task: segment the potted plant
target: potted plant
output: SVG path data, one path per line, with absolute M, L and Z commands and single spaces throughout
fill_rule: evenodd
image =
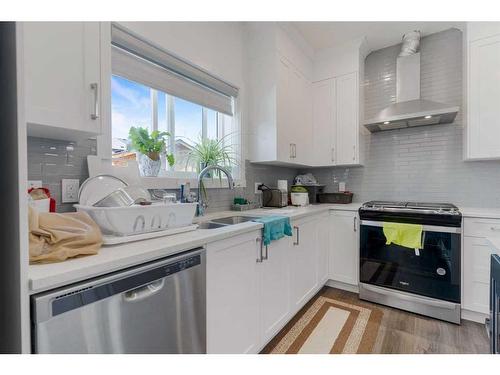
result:
M 129 139 L 131 143 L 131 147 L 138 152 L 138 163 L 141 176 L 151 177 L 155 177 L 158 175 L 161 168 L 161 154 L 165 152 L 167 163 L 171 166 L 175 163 L 173 154 L 166 153 L 166 139 L 171 135 L 167 132 L 162 132 L 155 130 L 150 133 L 147 128 L 137 127 L 131 127 L 129 131 Z
M 187 153 L 186 166 L 187 166 L 191 163 L 195 164 L 198 172 L 210 165 L 217 165 L 225 167 L 230 167 L 237 164 L 237 160 L 235 154 L 231 145 L 226 145 L 224 141 L 231 134 L 229 134 L 220 139 L 216 139 L 200 138 L 199 142 L 194 142 L 192 149 Z M 212 176 L 211 172 L 206 177 L 212 177 L 217 176 L 220 181 L 222 177 L 220 171 L 216 170 Z M 205 198 L 207 195 L 204 184 L 201 187 Z

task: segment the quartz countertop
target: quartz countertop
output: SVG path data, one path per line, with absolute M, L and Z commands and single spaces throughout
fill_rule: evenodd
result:
M 213 242 L 262 228 L 262 224 L 253 222 L 247 222 L 214 229 L 199 229 L 174 235 L 110 246 L 102 247 L 97 255 L 71 259 L 60 263 L 42 264 L 34 264 L 29 266 L 29 293 L 34 294 L 88 279 L 166 257 Z M 326 212 L 332 209 L 355 211 L 359 208 L 361 204 L 354 203 L 345 205 L 337 204 L 318 204 L 305 207 L 265 208 L 239 212 L 233 211 L 225 211 L 206 215 L 195 220 L 195 222 L 230 216 L 241 216 L 284 215 L 294 219 Z

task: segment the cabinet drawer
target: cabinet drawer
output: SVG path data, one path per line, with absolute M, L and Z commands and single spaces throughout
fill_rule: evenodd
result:
M 464 236 L 479 237 L 500 237 L 500 219 L 470 218 L 465 218 L 464 221 Z

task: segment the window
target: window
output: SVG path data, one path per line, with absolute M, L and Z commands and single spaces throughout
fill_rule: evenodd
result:
M 151 130 L 168 131 L 171 135 L 168 146 L 168 153 L 173 151 L 175 158 L 175 164 L 172 168 L 164 164 L 165 170 L 160 174 L 167 177 L 170 172 L 197 172 L 198 167 L 188 156 L 194 145 L 204 139 L 222 140 L 226 144 L 231 145 L 233 156 L 237 160 L 238 151 L 237 136 L 233 129 L 233 121 L 232 117 L 197 104 L 168 94 L 113 74 L 112 79 L 112 148 L 114 165 L 125 165 L 128 160 L 135 160 L 135 151 L 131 150 L 128 138 L 129 127 L 135 126 L 145 127 Z M 237 166 L 233 166 L 233 172 L 237 172 Z
M 135 153 L 130 148 L 128 140 L 128 132 L 131 126 L 146 127 L 150 130 L 168 131 L 171 135 L 167 151 L 174 154 L 176 161 L 172 168 L 163 161 L 160 176 L 191 177 L 200 167 L 199 163 L 188 157 L 195 146 L 208 140 L 216 140 L 230 147 L 232 159 L 237 161 L 233 168 L 234 178 L 239 176 L 240 136 L 234 116 L 234 105 L 238 92 L 238 88 L 168 52 L 117 24 L 112 24 L 112 134 L 113 164 L 124 164 L 131 159 L 135 159 Z

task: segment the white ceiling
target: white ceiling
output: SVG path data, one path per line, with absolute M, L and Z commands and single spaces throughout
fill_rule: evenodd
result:
M 371 51 L 397 44 L 401 42 L 402 35 L 406 32 L 414 30 L 420 30 L 423 36 L 448 29 L 454 27 L 462 28 L 463 23 L 459 22 L 381 22 L 289 22 L 295 27 L 305 40 L 313 49 L 317 50 L 330 47 L 363 37 L 367 38 L 368 47 Z

